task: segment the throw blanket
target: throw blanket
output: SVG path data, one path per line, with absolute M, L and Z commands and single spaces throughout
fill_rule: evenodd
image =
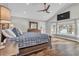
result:
M 18 42 L 19 48 L 22 48 L 32 46 L 40 44 L 47 42 L 48 42 L 49 37 L 48 36 L 47 34 L 44 34 L 32 32 L 28 32 L 26 33 L 25 33 L 22 35 L 18 37 L 11 38 L 8 40 L 15 41 L 17 44 Z

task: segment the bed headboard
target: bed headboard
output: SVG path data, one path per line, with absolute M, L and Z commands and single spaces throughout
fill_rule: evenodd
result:
M 28 32 L 41 32 L 41 30 L 35 29 L 28 29 Z

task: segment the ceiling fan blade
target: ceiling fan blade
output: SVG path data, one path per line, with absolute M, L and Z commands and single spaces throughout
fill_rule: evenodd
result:
M 50 12 L 43 10 L 45 11 L 41 10 L 37 11 L 39 12 L 43 12 L 50 13 Z
M 47 5 L 49 6 L 45 9 L 48 10 L 50 6 L 51 5 Z
M 46 13 L 51 13 L 47 11 L 46 11 Z
M 46 9 L 42 10 L 37 11 L 39 12 L 44 12 L 45 10 Z
M 45 2 L 44 5 L 44 9 L 42 10 L 37 11 L 39 12 L 43 12 L 50 13 L 48 10 L 50 7 L 50 5 L 47 5 L 47 7 Z

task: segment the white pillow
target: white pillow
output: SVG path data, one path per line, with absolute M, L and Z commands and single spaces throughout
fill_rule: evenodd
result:
M 24 34 L 23 33 L 18 27 L 17 29 L 19 30 L 20 34 Z
M 5 29 L 7 30 L 2 30 L 4 36 L 11 38 L 16 37 L 16 35 L 9 29 Z
M 10 35 L 14 37 L 16 37 L 15 33 L 10 29 L 6 29 L 5 31 Z
M 10 37 L 13 37 L 9 35 L 4 31 L 6 30 L 2 30 L 3 35 L 6 37 L 12 38 Z

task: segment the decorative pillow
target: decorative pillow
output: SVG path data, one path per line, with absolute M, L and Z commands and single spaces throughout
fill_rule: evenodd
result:
M 3 35 L 10 38 L 16 37 L 16 35 L 9 29 L 5 29 L 7 30 L 2 30 Z
M 22 34 L 22 33 L 19 29 L 15 28 L 12 29 L 12 30 L 15 34 L 17 36 L 21 36 Z
M 12 30 L 15 34 L 16 36 L 20 36 L 20 35 L 17 30 L 18 29 L 14 28 Z

